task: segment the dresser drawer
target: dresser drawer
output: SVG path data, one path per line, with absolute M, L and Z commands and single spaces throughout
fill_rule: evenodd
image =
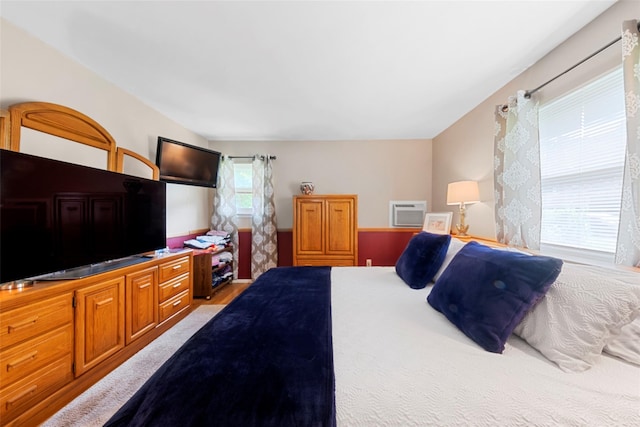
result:
M 184 275 L 169 281 L 165 283 L 160 284 L 159 289 L 159 302 L 161 303 L 166 300 L 184 291 L 189 289 L 190 282 L 190 276 L 187 274 Z
M 72 293 L 66 294 L 31 304 L 27 306 L 0 313 L 0 341 L 2 348 L 6 348 L 12 345 L 31 338 L 54 328 L 73 321 Z
M 72 380 L 73 376 L 71 368 L 72 364 L 72 358 L 70 354 L 57 360 L 23 379 L 11 385 L 2 388 L 0 392 L 0 418 L 4 424 L 54 392 Z
M 27 341 L 0 352 L 0 383 L 3 387 L 8 385 L 65 356 L 73 353 L 73 325 L 70 323 L 66 325 L 46 333 L 32 340 Z
M 161 283 L 186 273 L 190 272 L 190 268 L 189 257 L 184 257 L 176 260 L 160 264 L 159 269 L 159 280 Z
M 189 290 L 186 290 L 162 304 L 159 307 L 159 322 L 161 323 L 175 314 L 190 306 Z

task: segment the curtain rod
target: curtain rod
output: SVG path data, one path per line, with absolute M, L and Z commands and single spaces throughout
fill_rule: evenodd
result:
M 253 155 L 255 156 L 223 156 L 223 160 L 226 157 L 226 158 L 231 159 L 254 159 L 259 158 L 262 160 L 266 159 L 264 155 Z M 276 156 L 269 155 L 268 158 L 271 160 L 275 160 L 277 159 Z
M 530 98 L 532 94 L 533 94 L 560 77 L 564 75 L 585 62 L 608 48 L 621 40 L 623 36 L 621 36 L 606 45 L 574 65 L 564 71 L 536 88 L 531 90 L 527 90 L 524 95 L 525 98 Z M 637 26 L 637 27 L 640 32 L 640 21 Z

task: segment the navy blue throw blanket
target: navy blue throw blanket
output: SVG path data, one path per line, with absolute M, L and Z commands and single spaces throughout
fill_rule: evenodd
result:
M 280 267 L 269 270 L 191 337 L 105 425 L 113 426 L 335 426 L 334 378 L 330 294 L 330 267 Z

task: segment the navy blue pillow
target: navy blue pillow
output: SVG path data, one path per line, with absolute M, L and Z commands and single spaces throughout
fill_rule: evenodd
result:
M 411 238 L 403 252 L 396 263 L 395 268 L 398 275 L 413 289 L 422 289 L 431 281 L 444 261 L 450 241 L 451 237 L 450 235 L 435 234 L 422 231 Z
M 428 303 L 434 308 L 442 313 L 465 334 L 488 352 L 502 353 L 507 339 L 526 314 L 546 293 L 561 271 L 563 261 L 554 258 L 493 249 L 475 242 L 469 242 L 457 254 L 437 281 L 427 298 Z

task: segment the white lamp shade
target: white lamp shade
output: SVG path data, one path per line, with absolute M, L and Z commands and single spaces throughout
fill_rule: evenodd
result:
M 475 203 L 480 201 L 478 183 L 475 181 L 459 181 L 459 182 L 448 183 L 447 198 L 447 204 L 451 205 Z

